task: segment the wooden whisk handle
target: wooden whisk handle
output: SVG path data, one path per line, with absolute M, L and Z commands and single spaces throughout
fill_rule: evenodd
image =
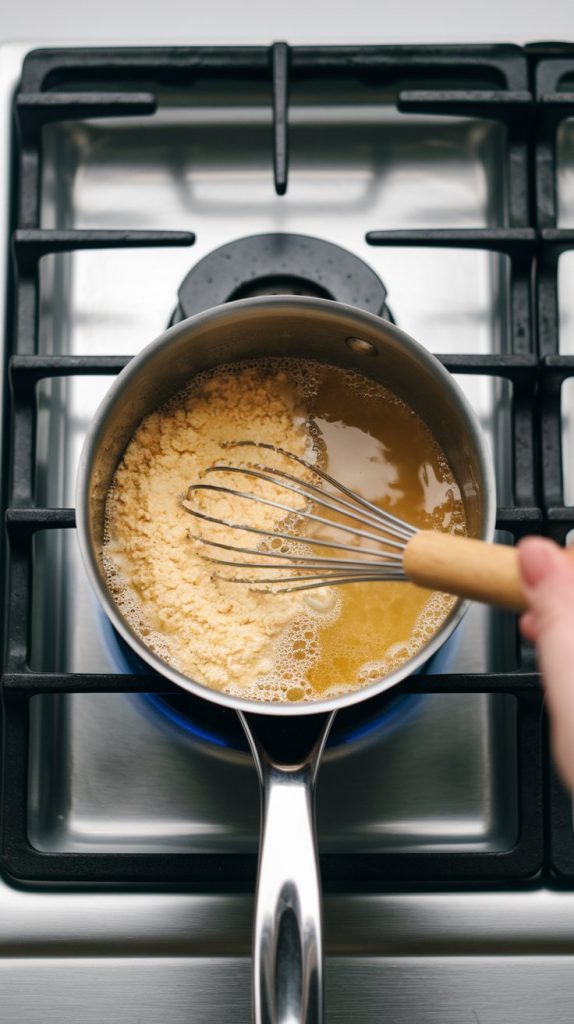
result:
M 435 531 L 420 531 L 411 538 L 403 553 L 404 570 L 409 579 L 420 586 L 479 601 L 518 612 L 524 611 L 528 607 L 522 585 L 516 550 L 511 547 Z

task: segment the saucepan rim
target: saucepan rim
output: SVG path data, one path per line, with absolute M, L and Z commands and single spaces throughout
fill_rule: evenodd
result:
M 485 489 L 482 539 L 492 541 L 496 515 L 495 482 L 490 452 L 475 413 L 459 386 L 436 357 L 403 330 L 373 314 L 349 305 L 322 298 L 294 296 L 262 296 L 232 302 L 206 310 L 167 329 L 133 357 L 113 382 L 96 411 L 86 434 L 78 467 L 76 491 L 76 523 L 80 552 L 89 581 L 110 621 L 129 646 L 157 673 L 187 691 L 225 707 L 246 713 L 284 717 L 321 714 L 348 707 L 386 692 L 420 669 L 446 641 L 464 617 L 470 602 L 459 599 L 443 624 L 421 651 L 389 675 L 367 685 L 327 699 L 310 702 L 259 702 L 223 693 L 192 679 L 166 663 L 141 641 L 122 615 L 99 571 L 97 555 L 91 540 L 89 525 L 89 491 L 91 472 L 101 433 L 110 412 L 133 380 L 159 351 L 206 322 L 213 323 L 236 315 L 245 309 L 286 310 L 341 312 L 372 329 L 383 329 L 408 349 L 452 394 L 458 404 L 475 451 Z

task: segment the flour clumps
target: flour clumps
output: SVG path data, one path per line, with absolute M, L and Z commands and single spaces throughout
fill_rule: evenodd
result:
M 109 586 L 119 607 L 143 641 L 163 659 L 184 674 L 213 688 L 258 700 L 310 699 L 306 674 L 319 653 L 318 631 L 325 618 L 298 593 L 269 595 L 218 577 L 205 553 L 225 557 L 194 538 L 204 535 L 209 527 L 189 515 L 177 499 L 194 481 L 206 480 L 205 471 L 218 462 L 229 460 L 229 444 L 254 438 L 308 458 L 311 453 L 304 404 L 305 386 L 294 387 L 284 369 L 257 365 L 221 370 L 197 379 L 189 389 L 144 419 L 130 441 L 115 475 L 107 503 L 107 533 L 102 558 Z M 206 492 L 210 513 L 232 522 L 249 522 L 265 529 L 276 529 L 282 514 L 267 506 Z M 212 481 L 256 493 L 257 480 L 218 480 Z M 233 530 L 232 543 L 256 548 L 258 537 Z M 258 451 L 256 457 L 281 469 L 281 457 Z M 326 601 L 331 619 L 338 614 L 337 597 Z M 277 497 L 268 484 L 267 497 Z M 244 460 L 255 459 L 251 448 Z M 217 540 L 217 531 L 211 528 L 210 536 Z

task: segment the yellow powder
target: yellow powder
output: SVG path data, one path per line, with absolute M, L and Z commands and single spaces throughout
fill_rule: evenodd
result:
M 205 560 L 206 548 L 188 535 L 201 532 L 201 525 L 178 504 L 178 497 L 216 461 L 229 458 L 225 442 L 256 438 L 304 456 L 308 443 L 304 417 L 297 408 L 299 397 L 283 371 L 261 373 L 261 369 L 245 368 L 238 372 L 217 374 L 173 402 L 147 417 L 136 431 L 117 470 L 107 506 L 108 532 L 104 561 L 117 603 L 149 645 L 186 675 L 217 689 L 247 687 L 272 669 L 271 647 L 293 621 L 304 617 L 307 630 L 314 633 L 301 593 L 267 596 L 240 585 L 213 578 L 213 567 Z M 260 505 L 246 509 L 243 501 L 209 496 L 209 512 L 237 522 L 248 521 L 271 529 L 281 515 Z M 244 533 L 235 535 L 234 542 L 255 547 L 259 538 Z M 238 488 L 246 481 L 223 481 Z

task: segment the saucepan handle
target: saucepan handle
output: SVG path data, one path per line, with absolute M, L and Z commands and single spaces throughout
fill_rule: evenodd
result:
M 256 761 L 261 785 L 261 833 L 253 941 L 253 1019 L 256 1024 L 321 1024 L 323 1009 L 323 978 L 320 880 L 315 829 L 314 796 L 317 771 L 321 755 L 335 713 L 283 721 L 279 727 L 258 715 L 240 715 Z M 289 732 L 293 740 L 293 758 L 289 759 Z M 299 731 L 304 720 L 303 737 Z

